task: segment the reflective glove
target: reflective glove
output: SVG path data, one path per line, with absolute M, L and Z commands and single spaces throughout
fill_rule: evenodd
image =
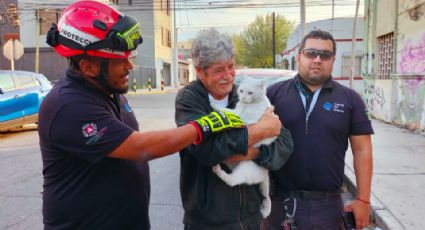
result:
M 198 132 L 198 139 L 193 144 L 198 144 L 204 139 L 205 139 L 212 134 L 218 132 L 222 131 L 226 129 L 235 128 L 240 128 L 244 127 L 244 122 L 240 118 L 240 117 L 235 114 L 231 112 L 225 111 L 214 111 L 209 114 L 201 117 L 197 119 L 190 122 L 190 124 L 194 125 Z

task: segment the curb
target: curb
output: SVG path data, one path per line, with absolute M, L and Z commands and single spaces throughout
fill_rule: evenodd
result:
M 151 91 L 146 90 L 148 89 L 140 89 L 135 92 L 133 91 L 129 91 L 128 90 L 127 95 L 141 95 L 158 94 L 164 94 L 169 93 L 176 92 L 180 89 L 178 88 L 169 88 L 161 91 L 160 89 L 154 89 Z
M 397 229 L 406 229 L 395 216 L 380 200 L 375 194 L 371 191 L 371 221 L 373 223 L 380 228 L 386 230 Z M 356 182 L 355 175 L 353 171 L 349 166 L 345 165 L 345 170 L 344 181 L 346 184 L 349 192 L 355 197 L 356 191 Z

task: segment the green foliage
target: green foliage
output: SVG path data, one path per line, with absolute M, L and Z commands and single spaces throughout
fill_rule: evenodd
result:
M 272 33 L 273 17 L 271 13 L 265 16 L 257 16 L 254 22 L 250 24 L 238 35 L 234 35 L 232 38 L 236 51 L 236 64 L 254 68 L 272 67 L 273 63 L 272 42 Z M 276 54 L 281 53 L 286 48 L 287 40 L 293 28 L 293 23 L 287 20 L 284 16 L 276 15 L 275 18 L 275 50 Z

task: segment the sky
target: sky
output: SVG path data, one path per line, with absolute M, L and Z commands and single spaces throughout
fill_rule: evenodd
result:
M 254 21 L 256 16 L 264 16 L 273 12 L 277 15 L 282 15 L 295 24 L 294 29 L 300 22 L 300 0 L 200 0 L 176 0 L 176 11 L 177 41 L 186 41 L 196 36 L 201 29 L 207 29 L 213 27 L 222 32 L 230 34 L 234 33 L 238 34 L 244 30 L 244 28 Z M 334 17 L 354 17 L 356 9 L 356 0 L 306 0 L 306 22 L 332 18 L 332 2 L 334 1 Z M 359 17 L 364 15 L 364 0 L 360 0 Z

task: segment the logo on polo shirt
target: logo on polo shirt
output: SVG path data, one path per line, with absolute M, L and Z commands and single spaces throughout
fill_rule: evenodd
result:
M 328 102 L 326 102 L 325 104 L 324 102 L 323 108 L 328 111 L 330 111 L 331 110 L 333 106 L 332 103 Z
M 340 103 L 336 103 L 326 102 L 323 105 L 323 109 L 325 109 L 327 111 L 332 111 L 342 113 L 344 113 L 344 107 L 345 105 Z
M 97 134 L 97 126 L 93 123 L 88 123 L 84 125 L 83 124 L 82 130 L 82 134 L 83 132 L 84 137 L 91 137 Z
M 132 112 L 132 108 L 131 107 L 127 102 L 124 106 L 125 110 L 130 113 Z

